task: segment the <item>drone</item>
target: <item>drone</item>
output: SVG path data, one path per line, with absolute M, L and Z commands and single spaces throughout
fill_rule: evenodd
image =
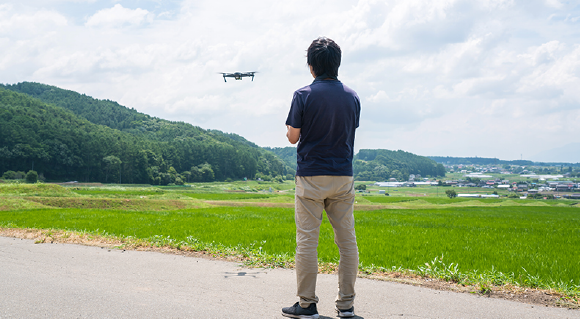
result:
M 228 73 L 218 72 L 222 74 L 225 82 L 227 82 L 226 77 L 230 77 L 235 79 L 236 80 L 242 80 L 243 77 L 251 77 L 253 81 L 255 72 L 240 72 Z

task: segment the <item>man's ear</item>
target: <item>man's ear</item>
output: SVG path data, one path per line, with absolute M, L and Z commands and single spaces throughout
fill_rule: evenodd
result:
M 316 74 L 314 72 L 312 65 L 309 65 L 309 67 L 311 74 L 314 78 L 316 78 Z

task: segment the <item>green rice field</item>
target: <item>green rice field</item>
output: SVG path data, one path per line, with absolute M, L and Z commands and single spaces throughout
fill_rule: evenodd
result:
M 423 274 L 433 274 L 436 268 L 448 278 L 459 282 L 465 276 L 487 280 L 496 277 L 498 285 L 506 281 L 534 287 L 558 287 L 567 291 L 580 292 L 580 210 L 576 201 L 516 201 L 504 199 L 468 199 L 433 197 L 356 196 L 370 205 L 371 209 L 355 211 L 357 237 L 360 255 L 361 269 L 389 271 L 408 270 Z M 276 206 L 277 200 L 285 202 L 292 194 L 258 193 L 199 193 L 149 189 L 126 190 L 128 196 L 159 194 L 172 198 L 173 209 L 159 210 L 159 197 L 150 201 L 158 206 L 147 210 L 147 199 L 139 199 L 139 206 L 128 209 L 122 208 L 85 209 L 75 205 L 83 198 L 119 197 L 124 191 L 107 189 L 77 190 L 54 186 L 9 186 L 0 184 L 0 227 L 70 230 L 152 240 L 162 237 L 185 244 L 202 243 L 243 250 L 258 248 L 262 255 L 291 260 L 295 249 L 294 209 Z M 319 257 L 322 263 L 338 263 L 338 251 L 333 242 L 332 228 L 325 217 L 321 230 Z M 270 207 L 247 206 L 241 207 L 204 205 L 203 207 L 182 209 L 180 203 L 202 203 L 207 201 L 249 200 L 270 202 Z M 409 205 L 402 209 L 378 207 L 402 204 Z M 431 206 L 422 208 L 425 203 Z

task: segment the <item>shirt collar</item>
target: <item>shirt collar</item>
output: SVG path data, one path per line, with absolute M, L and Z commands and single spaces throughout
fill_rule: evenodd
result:
M 326 73 L 325 73 L 321 75 L 316 77 L 313 82 L 313 83 L 318 81 L 322 81 L 328 78 L 330 78 L 334 80 L 336 80 L 338 81 L 337 77 L 327 75 Z

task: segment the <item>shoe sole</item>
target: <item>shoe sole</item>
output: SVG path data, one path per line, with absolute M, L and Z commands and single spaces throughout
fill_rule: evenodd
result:
M 295 315 L 283 313 L 281 314 L 285 317 L 293 318 L 304 319 L 318 319 L 319 317 L 319 315 L 318 314 L 310 315 Z
M 351 318 L 355 316 L 354 312 L 341 311 L 337 308 L 334 309 L 337 311 L 337 316 L 341 318 Z

